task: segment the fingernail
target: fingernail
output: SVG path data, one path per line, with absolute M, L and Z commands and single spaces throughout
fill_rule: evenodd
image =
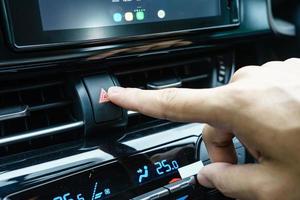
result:
M 108 94 L 109 95 L 118 94 L 122 92 L 124 89 L 125 88 L 115 86 L 110 88 L 109 87 Z

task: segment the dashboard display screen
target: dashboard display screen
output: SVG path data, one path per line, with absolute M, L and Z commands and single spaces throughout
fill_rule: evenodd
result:
M 24 1 L 16 0 L 4 0 L 6 10 L 5 14 L 6 26 L 10 41 L 14 48 L 19 49 L 34 49 L 67 46 L 95 44 L 105 44 L 120 43 L 129 41 L 190 33 L 202 30 L 239 26 L 238 7 L 238 0 L 234 0 L 229 5 L 228 1 L 216 0 L 28 0 Z
M 121 159 L 113 163 L 91 169 L 59 179 L 49 183 L 15 194 L 9 196 L 4 199 L 15 200 L 71 200 L 91 200 L 114 199 L 130 199 L 144 192 L 143 190 L 152 190 L 167 184 L 171 181 L 179 178 L 178 168 L 188 165 L 195 162 L 195 148 L 194 144 L 183 146 L 175 146 L 171 148 L 158 150 L 136 155 Z
M 47 31 L 71 29 L 93 28 L 142 23 L 159 22 L 166 21 L 179 20 L 219 16 L 221 11 L 220 0 L 83 0 L 39 0 L 40 13 L 41 15 L 43 30 Z

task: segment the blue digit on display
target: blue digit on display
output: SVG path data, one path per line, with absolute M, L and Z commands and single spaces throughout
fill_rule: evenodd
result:
M 72 200 L 74 199 L 68 197 L 72 194 L 68 193 L 66 193 L 62 196 L 59 196 L 52 199 L 55 200 Z
M 81 195 L 83 194 L 78 194 L 77 196 L 77 200 L 85 200 L 83 196 Z
M 72 200 L 74 199 L 68 198 L 70 195 L 70 193 L 67 193 L 63 195 L 63 200 Z
M 165 163 L 168 161 L 166 160 L 164 160 L 161 162 L 163 167 L 166 168 L 167 168 L 165 172 L 167 173 L 171 171 L 172 171 L 172 169 L 170 165 Z
M 172 161 L 172 164 L 174 169 L 178 169 L 179 167 L 179 166 L 176 160 Z
M 54 197 L 53 200 L 63 200 L 63 198 L 59 196 L 58 197 Z
M 163 171 L 159 171 L 162 169 L 162 164 L 160 162 L 156 162 L 155 165 L 156 167 L 156 171 L 158 175 L 162 175 L 165 173 Z

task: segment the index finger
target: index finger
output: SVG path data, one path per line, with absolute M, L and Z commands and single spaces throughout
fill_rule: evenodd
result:
M 168 120 L 180 122 L 203 122 L 211 124 L 227 125 L 230 121 L 232 109 L 231 108 L 234 104 L 230 102 L 230 98 L 226 98 L 226 86 L 224 87 L 209 89 L 176 89 L 178 88 L 159 90 L 143 90 L 131 88 L 111 87 L 108 92 L 109 99 L 114 103 L 126 109 L 135 111 L 156 118 L 166 119 Z

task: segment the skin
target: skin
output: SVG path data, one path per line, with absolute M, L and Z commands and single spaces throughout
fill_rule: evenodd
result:
M 237 71 L 228 85 L 219 88 L 194 90 L 186 89 L 170 89 L 154 91 L 148 91 L 130 88 L 112 87 L 107 94 L 112 102 L 127 109 L 136 111 L 153 117 L 181 122 L 199 122 L 207 124 L 203 133 L 203 137 L 213 163 L 205 167 L 199 172 L 198 179 L 199 183 L 206 187 L 219 189 L 226 196 L 242 200 L 266 199 L 279 200 L 285 199 L 292 200 L 300 199 L 300 79 L 300 59 L 290 59 L 283 62 L 271 62 L 261 66 L 248 66 Z M 256 164 L 236 165 L 236 156 L 232 141 L 234 135 L 242 142 L 258 162 Z

